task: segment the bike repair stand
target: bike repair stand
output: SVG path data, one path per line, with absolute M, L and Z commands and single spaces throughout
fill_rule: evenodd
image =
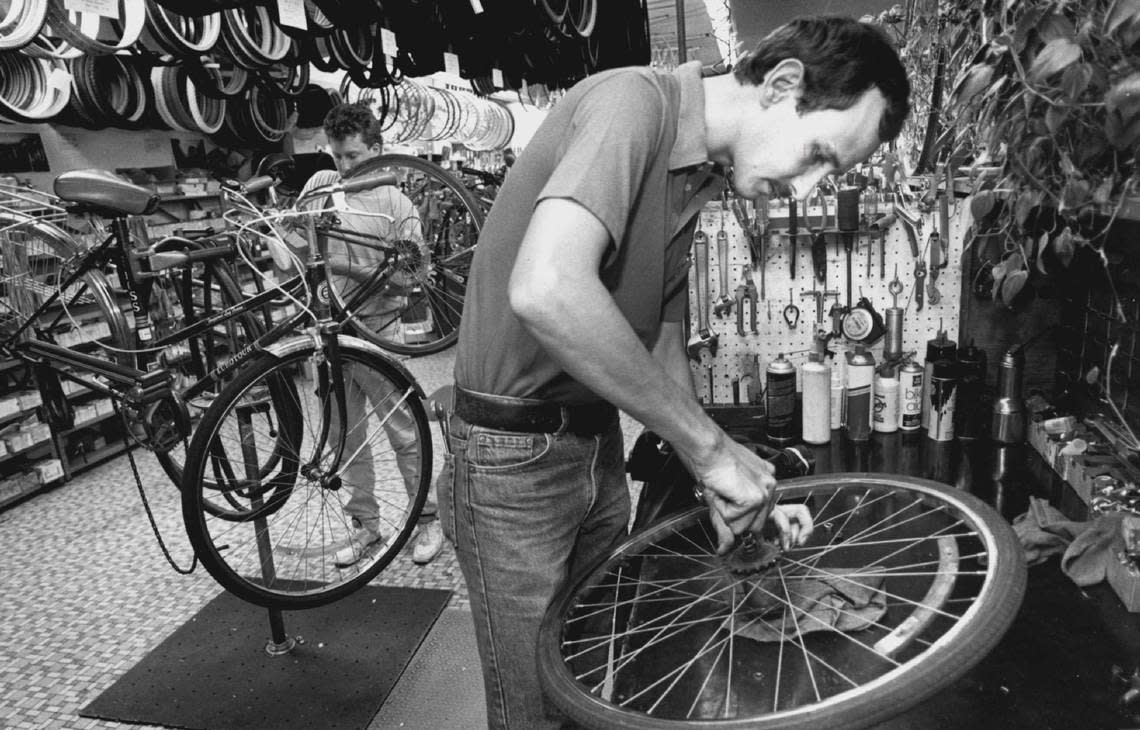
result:
M 247 405 L 242 403 L 236 410 L 242 451 L 245 464 L 245 478 L 249 484 L 259 484 L 260 472 L 252 423 L 252 414 L 257 410 L 268 410 L 268 403 L 259 402 Z M 264 503 L 260 492 L 255 489 L 251 494 L 250 500 L 255 514 L 254 525 L 262 575 L 265 585 L 271 585 L 277 580 L 268 531 L 263 512 Z M 275 607 L 267 608 L 271 635 L 264 648 L 265 652 L 270 656 L 282 656 L 290 653 L 298 643 L 304 643 L 303 637 L 290 637 L 286 632 L 281 609 Z

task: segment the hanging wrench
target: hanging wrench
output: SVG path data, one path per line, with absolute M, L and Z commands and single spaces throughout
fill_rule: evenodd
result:
M 737 332 L 739 336 L 743 337 L 747 334 L 744 328 L 744 301 L 748 296 L 748 290 L 743 281 L 735 289 L 736 322 Z M 747 266 L 744 272 L 747 279 Z
M 726 206 L 722 198 L 721 219 L 721 224 L 716 236 L 716 242 L 718 261 L 719 285 L 719 295 L 713 308 L 715 314 L 718 318 L 732 313 L 733 300 L 728 294 L 729 289 L 728 266 L 728 240 L 727 233 L 724 228 L 724 214 Z
M 916 311 L 922 311 L 924 304 L 924 285 L 927 274 L 925 257 L 921 257 L 916 260 L 914 275 L 915 282 L 914 287 L 914 295 L 916 306 Z
M 794 303 L 793 294 L 793 290 L 789 288 L 789 304 L 784 307 L 783 312 L 783 317 L 788 327 L 793 330 L 797 328 L 800 314 L 800 310 Z
M 753 277 L 745 270 L 745 276 L 746 286 L 750 307 L 750 329 L 753 334 L 758 334 L 757 315 L 757 289 L 755 285 Z
M 695 361 L 700 361 L 702 350 L 707 350 L 710 356 L 715 356 L 718 344 L 718 336 L 710 329 L 707 309 L 709 304 L 708 257 L 708 242 L 707 235 L 699 229 L 694 236 L 693 256 L 696 272 L 697 330 L 690 337 L 687 343 L 688 356 Z

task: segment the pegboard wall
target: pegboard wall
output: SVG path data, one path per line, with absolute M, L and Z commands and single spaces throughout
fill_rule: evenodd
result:
M 792 249 L 787 232 L 788 208 L 776 206 L 769 208 L 765 260 L 753 262 L 749 241 L 732 210 L 719 200 L 708 204 L 701 212 L 698 228 L 707 238 L 707 293 L 705 304 L 710 331 L 717 336 L 716 354 L 690 360 L 698 395 L 705 404 L 734 404 L 733 381 L 743 382 L 738 396 L 741 403 L 758 402 L 768 364 L 781 353 L 797 368 L 797 389 L 802 386 L 799 370 L 808 357 L 816 330 L 832 331 L 830 312 L 833 303 L 848 305 L 847 262 L 842 236 L 853 236 L 851 304 L 865 296 L 884 319 L 894 299 L 888 289 L 896 271 L 902 286 L 897 305 L 903 309 L 903 352 L 914 352 L 921 364 L 927 342 L 942 328 L 954 340 L 959 330 L 964 235 L 971 221 L 968 199 L 950 200 L 948 238 L 944 247 L 946 264 L 939 272 L 935 283 L 940 301 L 932 305 L 929 290 L 930 275 L 924 281 L 923 307 L 918 309 L 914 290 L 916 262 L 905 227 L 897 221 L 882 233 L 842 234 L 835 226 L 836 200 L 827 198 L 828 225 L 823 228 L 827 242 L 826 286 L 815 277 L 809 225 L 818 227 L 821 211 L 818 204 L 800 208 L 794 279 L 791 274 Z M 938 212 L 923 213 L 915 209 L 918 219 L 916 242 L 922 260 L 930 265 L 930 232 L 938 230 Z M 756 288 L 756 332 L 751 330 L 749 301 L 744 300 L 743 336 L 738 331 L 736 290 L 750 278 Z M 699 328 L 697 298 L 699 270 L 695 260 L 689 276 L 689 334 Z M 845 351 L 853 345 L 840 337 L 832 339 L 827 348 L 837 355 L 827 363 L 846 369 Z M 726 286 L 722 285 L 718 238 L 726 245 Z M 812 290 L 838 293 L 826 298 L 820 310 L 821 322 L 817 320 L 817 305 Z M 799 310 L 798 322 L 792 328 L 785 319 L 785 308 L 790 304 Z M 883 362 L 884 337 L 869 348 L 877 363 Z M 723 295 L 732 301 L 730 312 L 714 313 L 714 306 Z M 892 204 L 880 202 L 877 215 L 889 214 Z M 751 203 L 739 202 L 748 209 L 750 221 L 756 215 Z

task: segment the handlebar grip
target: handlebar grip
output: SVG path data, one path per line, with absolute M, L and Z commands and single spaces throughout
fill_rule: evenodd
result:
M 246 181 L 242 184 L 242 188 L 245 194 L 253 194 L 267 189 L 276 183 L 276 178 L 269 176 L 256 176 Z
M 394 173 L 382 173 L 380 174 L 346 180 L 339 186 L 342 191 L 346 193 L 353 193 L 381 186 L 396 185 L 398 178 Z

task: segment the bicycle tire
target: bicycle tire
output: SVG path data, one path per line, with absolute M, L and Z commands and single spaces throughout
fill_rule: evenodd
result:
M 815 568 L 825 554 L 846 546 L 858 553 L 878 544 L 911 543 L 908 549 L 933 554 L 937 565 L 925 582 L 889 566 L 890 553 L 853 569 L 852 576 L 872 565 L 891 577 L 890 590 L 881 589 L 895 603 L 875 623 L 864 628 L 867 643 L 880 631 L 883 637 L 870 646 L 836 630 L 798 635 L 803 661 L 783 648 L 797 637 L 769 644 L 742 636 L 751 607 L 741 609 L 755 588 L 736 604 L 737 587 L 752 579 L 760 586 L 776 569 L 786 597 L 780 627 L 761 617 L 767 629 L 785 638 L 792 599 L 783 572 L 787 552 L 771 567 L 752 576 L 731 575 L 732 608 L 705 625 L 700 601 L 669 596 L 702 584 L 667 580 L 659 565 L 704 560 L 713 544 L 699 546 L 689 537 L 707 529 L 707 508 L 690 509 L 630 537 L 553 601 L 541 627 L 538 642 L 538 672 L 548 696 L 567 716 L 589 728 L 858 728 L 877 723 L 908 709 L 958 678 L 988 653 L 1011 625 L 1025 591 L 1026 570 L 1017 538 L 1001 517 L 975 497 L 936 482 L 884 474 L 831 474 L 783 481 L 777 498 L 786 502 L 819 500 L 830 493 L 826 504 L 816 510 L 817 531 L 802 551 L 820 556 L 808 566 L 823 575 L 829 570 Z M 631 624 L 642 634 L 666 631 L 653 612 L 670 612 L 671 600 L 688 601 L 684 616 L 690 624 L 669 637 L 676 646 L 653 648 L 656 638 L 635 638 Z M 903 526 L 904 520 L 875 527 L 915 506 L 908 518 L 914 532 L 942 517 L 962 521 L 964 533 L 956 525 L 915 538 L 869 538 Z M 862 663 L 889 667 L 864 684 L 856 684 L 824 659 L 837 663 L 846 654 L 865 657 Z M 816 699 L 790 708 L 779 706 L 785 661 L 808 669 L 787 692 Z M 730 670 L 716 674 L 720 653 L 709 666 L 703 652 L 723 629 L 730 629 L 720 648 L 728 647 Z M 666 702 L 663 694 L 647 713 L 641 694 L 674 673 L 666 692 L 679 694 Z M 846 490 L 865 492 L 846 512 L 828 513 L 836 494 Z M 608 687 L 591 689 L 577 677 L 600 683 L 599 675 L 583 657 L 598 654 Z M 833 543 L 858 514 L 853 530 L 868 521 L 873 529 L 855 533 L 856 541 Z M 660 586 L 653 596 L 630 597 L 646 575 Z M 898 585 L 909 581 L 923 598 L 909 607 Z M 970 564 L 984 568 L 981 579 L 957 569 L 946 572 L 953 553 L 953 566 Z M 855 686 L 848 688 L 834 676 L 814 677 L 813 662 L 822 674 L 824 666 Z M 876 523 L 880 511 L 891 509 L 899 496 L 912 500 Z M 591 637 L 587 631 L 591 619 L 609 629 Z M 700 717 L 662 712 L 682 709 L 700 707 Z M 848 673 L 872 671 L 851 662 L 839 665 Z M 837 520 L 846 518 L 829 543 L 822 540 Z M 706 634 L 710 637 L 698 652 L 683 652 L 683 646 L 696 646 Z M 668 555 L 670 541 L 685 546 L 684 554 Z M 976 597 L 958 595 L 980 580 Z M 975 544 L 985 549 L 983 553 L 953 552 Z M 666 654 L 671 665 L 653 665 L 653 658 Z M 675 657 L 684 657 L 690 666 L 679 670 Z M 725 580 L 714 566 L 708 580 Z M 720 697 L 703 697 L 710 685 Z M 680 695 L 696 687 L 695 699 Z M 873 661 L 863 655 L 872 649 L 878 655 Z M 758 671 L 775 663 L 775 683 L 770 670 Z M 950 604 L 966 607 L 957 616 Z M 707 663 L 688 676 L 699 660 Z M 733 707 L 735 716 L 718 717 Z M 635 576 L 622 583 L 623 572 Z M 612 587 L 603 582 L 617 575 Z
M 357 421 L 365 430 L 358 438 L 369 446 L 370 456 L 360 458 L 364 445 L 357 447 L 336 474 L 324 473 L 330 453 L 340 443 L 335 436 L 325 440 L 327 389 L 320 387 L 328 361 L 324 345 L 318 347 L 308 336 L 277 343 L 238 373 L 206 412 L 191 442 L 182 499 L 183 515 L 188 537 L 203 565 L 222 586 L 244 600 L 269 608 L 303 609 L 335 601 L 369 582 L 395 558 L 412 534 L 430 486 L 432 461 L 431 436 L 421 389 L 408 372 L 373 345 L 353 336 L 337 336 L 341 367 L 358 386 L 364 411 Z M 252 485 L 240 479 L 260 436 L 251 425 L 265 385 L 284 380 L 294 384 L 303 429 L 281 460 L 279 472 Z M 357 473 L 348 470 L 369 463 L 384 536 L 354 565 L 339 567 L 333 564 L 335 554 L 346 546 L 355 528 L 344 508 Z M 221 464 L 221 472 L 239 475 L 233 485 L 252 506 L 240 519 L 217 519 L 204 506 L 213 499 L 205 476 Z M 404 418 L 403 434 L 415 436 L 402 447 L 414 475 L 406 478 L 395 461 L 395 448 L 386 452 L 378 446 L 393 446 L 387 425 Z M 355 425 L 344 431 L 345 418 L 331 405 L 330 420 L 341 422 L 340 433 L 354 433 Z M 246 451 L 231 459 L 227 449 L 240 448 L 244 439 Z M 239 439 L 228 441 L 235 428 Z
M 385 350 L 403 355 L 418 356 L 439 352 L 453 345 L 457 339 L 471 261 L 484 218 L 483 208 L 467 188 L 447 171 L 435 164 L 411 155 L 385 154 L 364 161 L 350 172 L 349 177 L 368 175 L 389 171 L 397 173 L 402 191 L 419 211 L 420 226 L 429 245 L 430 265 L 426 271 L 416 264 L 401 271 L 416 282 L 397 308 L 376 316 L 365 317 L 359 314 L 354 299 L 363 302 L 385 293 L 388 281 L 378 279 L 362 281 L 342 277 L 330 280 L 332 297 L 335 306 L 356 334 Z M 329 260 L 327 245 L 337 237 L 334 231 L 321 238 L 324 255 Z M 381 242 L 381 247 L 395 250 L 397 242 Z
M 61 228 L 46 220 L 14 212 L 0 211 L 0 240 L 4 241 L 3 281 L 8 289 L 8 305 L 3 314 L 9 319 L 8 330 L 18 318 L 20 325 L 38 304 L 59 289 L 59 274 L 69 262 L 80 256 L 83 250 L 80 244 Z M 113 347 L 124 350 L 134 340 L 126 318 L 115 297 L 114 288 L 104 272 L 93 268 L 83 274 L 80 286 L 72 295 L 80 306 L 94 305 L 109 329 L 108 339 Z M 127 365 L 129 358 L 112 350 L 112 357 Z M 22 305 L 13 301 L 24 296 Z M 60 296 L 66 304 L 69 297 Z

